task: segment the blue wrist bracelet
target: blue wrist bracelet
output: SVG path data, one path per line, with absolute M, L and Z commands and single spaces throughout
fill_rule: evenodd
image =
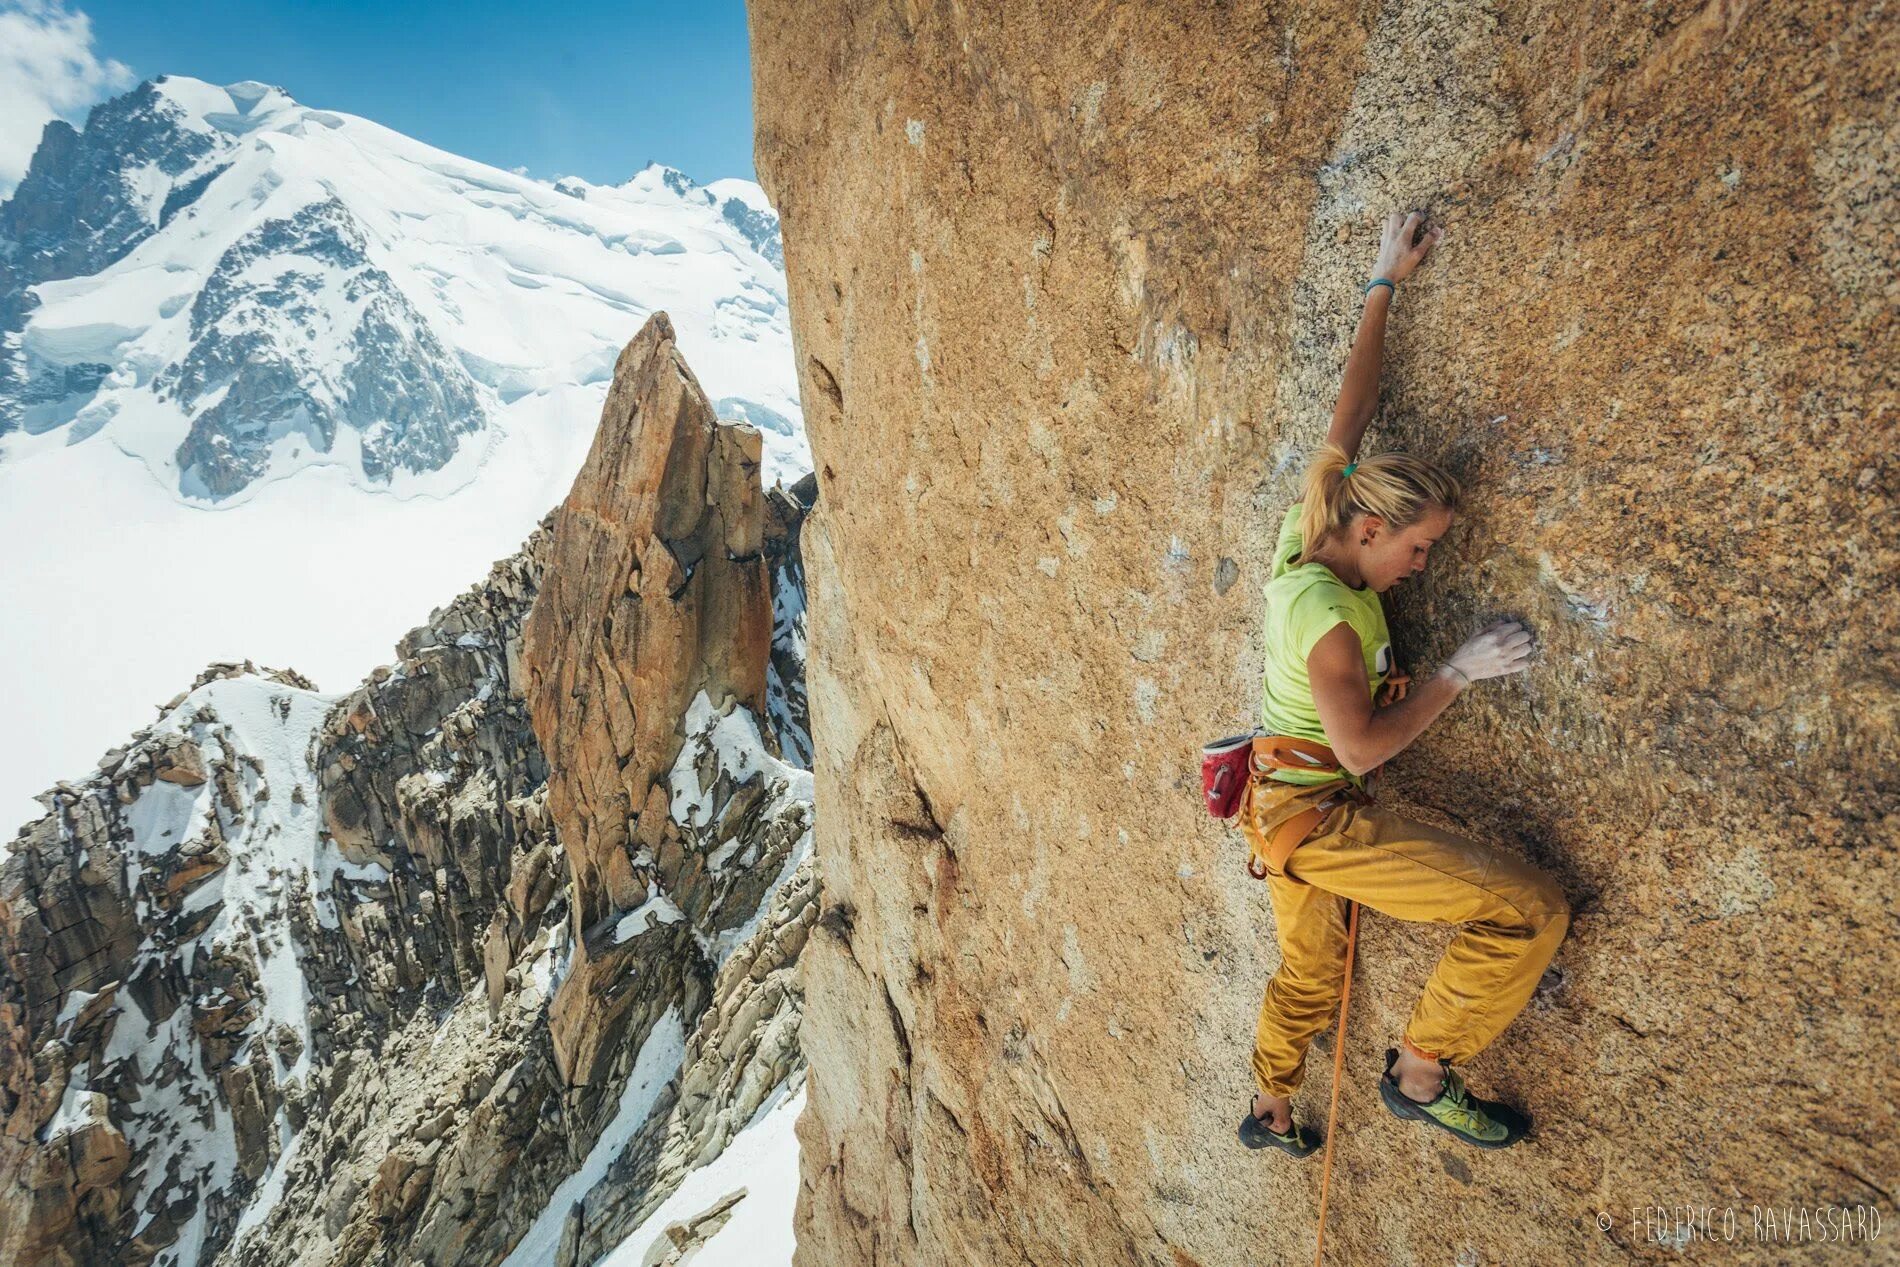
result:
M 1366 287 L 1361 297 L 1369 295 L 1372 288 L 1376 286 L 1382 285 L 1386 286 L 1391 294 L 1395 295 L 1396 288 L 1393 282 L 1388 279 L 1382 277 L 1373 279 Z

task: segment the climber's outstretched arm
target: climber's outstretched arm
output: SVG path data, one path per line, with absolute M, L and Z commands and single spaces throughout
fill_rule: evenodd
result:
M 1385 329 L 1391 289 L 1383 286 L 1373 288 L 1365 297 L 1340 396 L 1333 415 L 1327 440 L 1343 449 L 1349 461 L 1356 461 L 1364 432 L 1377 407 Z
M 1356 460 L 1363 434 L 1377 408 L 1386 322 L 1394 287 L 1376 286 L 1364 295 L 1359 322 L 1327 438 L 1346 452 L 1349 461 Z M 1388 217 L 1383 231 L 1381 247 L 1371 277 L 1384 277 L 1398 285 L 1426 258 L 1445 232 L 1442 227 L 1429 228 L 1415 245 L 1413 239 L 1423 218 L 1418 211 L 1405 216 L 1395 212 Z

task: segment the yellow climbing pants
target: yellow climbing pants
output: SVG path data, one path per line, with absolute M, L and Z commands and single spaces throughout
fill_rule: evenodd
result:
M 1291 1096 L 1303 1080 L 1306 1048 L 1337 1014 L 1345 967 L 1347 901 L 1401 920 L 1462 926 L 1428 980 L 1401 1038 L 1419 1056 L 1462 1064 L 1486 1048 L 1524 1007 L 1569 927 L 1570 906 L 1551 876 L 1519 857 L 1371 804 L 1351 803 L 1334 808 L 1289 856 L 1282 874 L 1269 871 L 1267 878 L 1283 961 L 1268 984 L 1258 1019 L 1253 1066 L 1257 1086 L 1267 1096 Z M 1283 807 L 1257 810 L 1251 785 L 1239 821 L 1262 857 L 1266 854 L 1260 831 L 1286 815 L 1284 796 L 1262 797 Z M 1297 794 L 1308 805 L 1322 799 L 1335 784 Z

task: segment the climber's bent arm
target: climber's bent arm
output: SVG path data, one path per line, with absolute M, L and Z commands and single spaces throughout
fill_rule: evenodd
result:
M 1342 387 L 1326 439 L 1344 449 L 1349 461 L 1356 460 L 1363 434 L 1377 408 L 1385 331 L 1391 288 L 1377 285 L 1364 297 L 1362 312 L 1346 368 Z
M 1370 697 L 1364 655 L 1359 637 L 1350 624 L 1341 621 L 1315 643 L 1308 657 L 1307 666 L 1314 704 L 1329 743 L 1343 767 L 1360 776 L 1405 749 L 1456 698 L 1460 689 L 1455 679 L 1436 674 L 1413 684 L 1403 701 L 1375 710 Z

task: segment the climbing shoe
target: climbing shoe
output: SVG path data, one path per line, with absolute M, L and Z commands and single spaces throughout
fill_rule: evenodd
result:
M 1530 1118 L 1512 1107 L 1471 1096 L 1458 1073 L 1441 1060 L 1445 1080 L 1438 1096 L 1430 1102 L 1417 1102 L 1403 1093 L 1394 1069 L 1400 1050 L 1387 1048 L 1385 1069 L 1380 1082 L 1380 1094 L 1388 1109 L 1398 1117 L 1429 1122 L 1478 1147 L 1492 1149 L 1508 1147 L 1523 1137 L 1530 1127 Z
M 1241 1142 L 1250 1149 L 1276 1147 L 1298 1157 L 1306 1157 L 1319 1149 L 1322 1140 L 1316 1133 L 1290 1119 L 1290 1129 L 1284 1133 L 1271 1131 L 1267 1121 L 1254 1116 L 1250 1106 L 1239 1127 L 1238 1135 Z

